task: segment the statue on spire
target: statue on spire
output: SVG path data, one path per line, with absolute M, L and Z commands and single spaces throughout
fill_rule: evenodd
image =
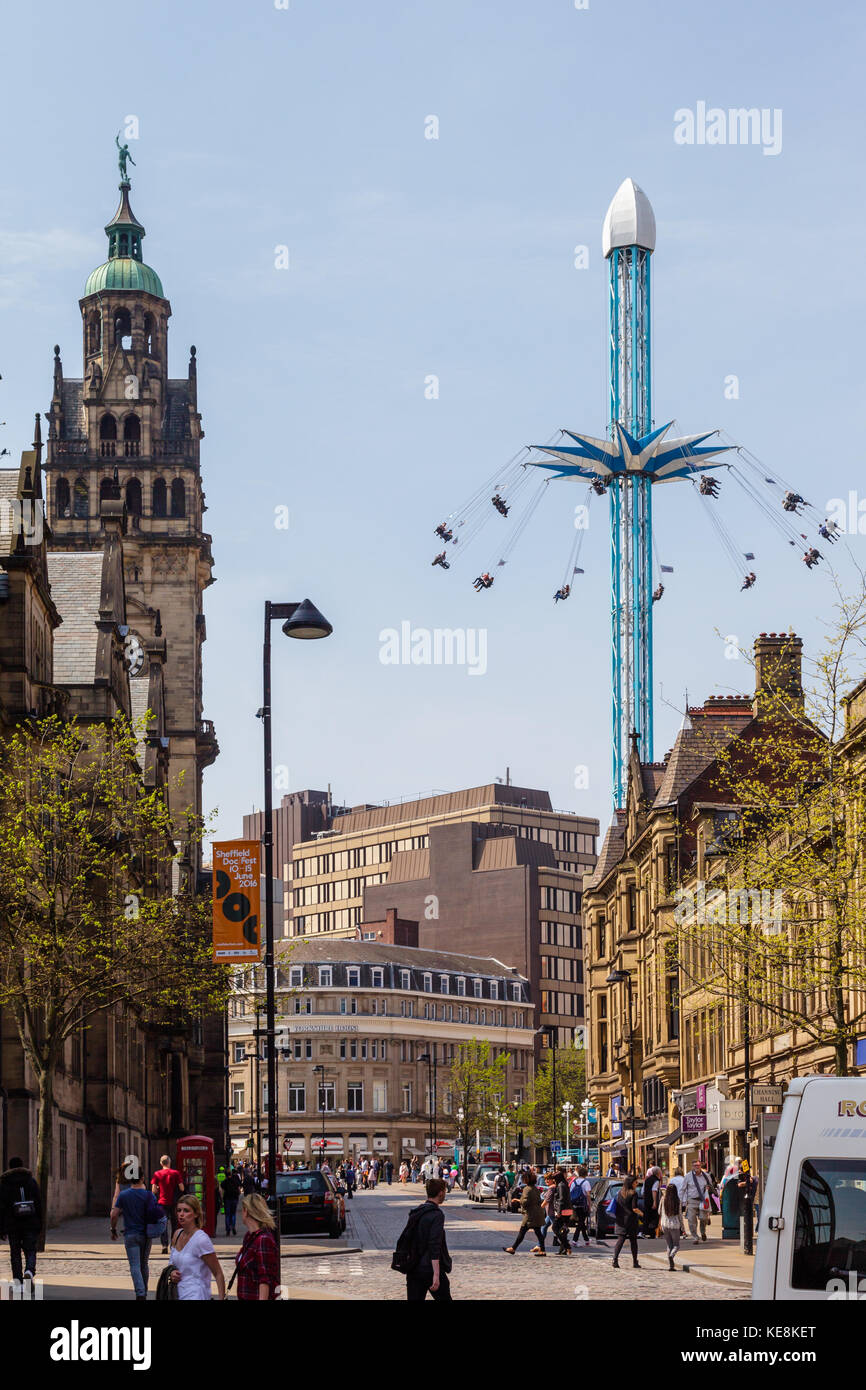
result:
M 121 145 L 119 139 L 119 131 L 116 136 L 116 144 L 118 151 L 118 163 L 122 181 L 124 183 L 129 183 L 129 178 L 127 168 L 127 162 L 132 163 L 135 167 L 135 162 L 130 153 L 128 144 Z

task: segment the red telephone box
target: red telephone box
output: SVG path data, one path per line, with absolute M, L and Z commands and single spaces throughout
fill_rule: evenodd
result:
M 211 1138 L 200 1135 L 193 1135 L 177 1140 L 176 1153 L 176 1167 L 180 1172 L 186 1194 L 195 1196 L 201 1205 L 204 1218 L 203 1228 L 211 1237 L 216 1233 L 217 1216 L 215 1186 L 214 1142 Z

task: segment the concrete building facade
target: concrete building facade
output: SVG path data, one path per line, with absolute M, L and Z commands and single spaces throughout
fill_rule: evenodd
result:
M 316 1161 L 324 1132 L 325 1152 L 332 1157 L 375 1155 L 398 1162 L 428 1152 L 433 1133 L 447 1146 L 456 1140 L 455 1107 L 449 1089 L 447 1073 L 461 1043 L 474 1039 L 489 1042 L 495 1054 L 509 1053 L 501 1105 L 523 1102 L 532 1073 L 534 1015 L 526 978 L 496 959 L 397 944 L 387 940 L 364 941 L 322 936 L 295 943 L 278 973 L 278 1129 L 280 1148 L 285 1160 Z M 267 1108 L 266 1065 L 262 1052 L 256 1064 L 256 1010 L 264 1027 L 264 985 L 262 968 L 238 972 L 229 1007 L 230 1132 L 233 1152 L 246 1158 L 257 1157 L 267 1149 Z

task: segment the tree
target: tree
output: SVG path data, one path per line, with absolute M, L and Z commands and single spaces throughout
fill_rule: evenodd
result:
M 504 1052 L 495 1057 L 490 1042 L 474 1039 L 459 1045 L 450 1069 L 448 1085 L 451 1093 L 453 1111 L 463 1152 L 463 1176 L 465 1185 L 467 1154 L 476 1130 L 488 1131 L 490 1127 L 489 1116 L 505 1093 L 510 1054 Z
M 731 808 L 718 813 L 719 831 L 709 857 L 703 899 L 679 890 L 677 948 L 683 987 L 723 1001 L 734 1036 L 748 1046 L 756 1036 L 795 1028 L 813 1042 L 832 1047 L 837 1075 L 849 1071 L 853 1042 L 866 1020 L 866 927 L 862 883 L 866 842 L 866 788 L 862 734 L 852 737 L 845 729 L 845 700 L 855 678 L 849 663 L 856 657 L 862 678 L 862 652 L 866 639 L 866 588 L 852 598 L 839 595 L 837 613 L 803 691 L 791 677 L 793 659 L 799 660 L 799 639 L 791 637 L 779 650 L 775 673 L 762 677 L 757 718 L 721 751 L 714 750 L 709 782 L 713 801 Z
M 562 1111 L 562 1105 L 569 1101 L 573 1108 L 569 1116 L 571 1122 L 579 1120 L 583 1103 L 587 1096 L 586 1077 L 586 1049 L 576 1042 L 567 1047 L 555 1049 L 555 1112 L 553 1079 L 554 1059 L 552 1053 L 536 1072 L 528 1100 L 519 1112 L 519 1121 L 538 1146 L 549 1144 L 552 1139 L 561 1141 L 565 1136 L 565 1121 Z
M 43 1193 L 43 1232 L 47 1226 L 55 1077 L 67 1040 L 105 1010 L 120 1007 L 155 1023 L 170 1019 L 175 1027 L 199 1011 L 224 1006 L 228 972 L 211 961 L 208 904 L 189 896 L 171 896 L 171 866 L 177 855 L 172 822 L 161 792 L 144 789 L 138 772 L 136 730 L 121 716 L 106 725 L 84 727 L 53 717 L 17 726 L 0 749 L 0 1005 L 9 1011 L 38 1086 L 37 1178 Z M 195 832 L 184 827 L 186 841 Z

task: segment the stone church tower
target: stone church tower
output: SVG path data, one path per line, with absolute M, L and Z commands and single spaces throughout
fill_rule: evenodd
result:
M 167 645 L 164 676 L 166 732 L 169 739 L 169 796 L 176 823 L 187 810 L 200 817 L 202 773 L 219 752 L 212 725 L 202 717 L 202 647 L 206 634 L 201 595 L 212 579 L 211 537 L 203 529 L 204 498 L 200 470 L 201 418 L 197 410 L 196 349 L 192 346 L 185 378 L 168 376 L 168 323 L 172 310 L 157 273 L 142 260 L 144 229 L 130 207 L 130 181 L 123 173 L 118 208 L 107 227 L 108 259 L 89 274 L 81 300 L 83 376 L 66 378 L 56 346 L 46 460 L 46 499 L 52 551 L 100 550 L 105 542 L 100 520 L 100 501 L 120 494 L 126 504 L 127 526 L 123 547 L 129 635 L 126 640 L 134 716 L 146 709 L 146 643 L 163 636 Z M 197 846 L 190 850 L 181 871 L 196 887 L 201 855 Z

